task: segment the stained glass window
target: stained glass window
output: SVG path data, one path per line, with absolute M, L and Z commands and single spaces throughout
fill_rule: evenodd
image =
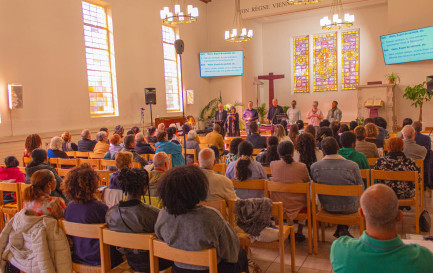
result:
M 180 84 L 181 78 L 179 71 L 179 66 L 174 44 L 176 39 L 176 36 L 174 28 L 167 26 L 163 25 L 162 28 L 163 48 L 164 62 L 165 77 L 166 95 L 166 105 L 167 111 L 172 112 L 182 111 Z
M 113 116 L 118 114 L 117 89 L 115 70 L 114 45 L 113 41 L 112 22 L 111 17 L 107 16 L 107 11 L 105 7 L 83 1 L 82 4 L 84 28 L 84 34 L 87 68 L 90 103 L 90 109 L 91 117 Z
M 302 37 L 298 37 L 293 39 L 293 52 L 294 74 L 294 93 L 305 93 L 309 92 L 309 36 L 304 36 Z
M 313 77 L 314 83 L 314 92 L 329 91 L 337 91 L 337 32 L 327 34 L 315 36 L 313 38 L 313 55 L 314 60 L 313 64 L 314 68 L 314 73 Z
M 359 82 L 359 64 L 360 60 L 359 55 L 359 33 L 358 29 L 353 31 L 343 32 L 341 33 L 342 53 L 342 89 L 345 90 L 354 89 L 358 86 Z

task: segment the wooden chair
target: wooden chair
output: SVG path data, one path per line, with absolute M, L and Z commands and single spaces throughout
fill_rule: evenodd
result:
M 102 160 L 98 159 L 87 159 L 82 158 L 78 159 L 79 161 L 79 165 L 86 164 L 90 165 L 94 170 L 99 170 L 100 168 L 100 161 Z
M 67 176 L 67 174 L 73 169 L 66 169 L 56 168 L 57 173 L 59 176 L 63 178 Z
M 68 151 L 66 152 L 65 153 L 71 158 L 76 158 L 76 151 Z
M 266 186 L 267 180 L 263 179 L 253 180 L 237 181 L 239 180 L 232 179 L 234 189 L 248 189 L 263 190 L 266 198 L 267 196 L 268 198 L 268 193 L 266 190 Z
M 18 167 L 22 173 L 26 174 L 26 168 L 24 167 Z
M 183 150 L 182 154 L 185 155 L 185 154 L 188 155 L 193 155 L 194 161 L 194 163 L 198 163 L 197 156 L 197 150 L 195 149 L 183 149 Z
M 271 176 L 272 175 L 271 168 L 269 167 L 263 167 L 263 168 L 265 171 L 267 175 Z
M 6 223 L 18 212 L 22 209 L 22 204 L 23 204 L 22 200 L 21 185 L 22 183 L 12 183 L 0 182 L 0 196 L 1 194 L 0 203 L 0 208 L 1 214 L 0 225 L 1 231 L 4 227 L 5 223 Z M 10 192 L 14 193 L 16 198 L 16 202 L 8 203 L 9 204 L 4 204 L 3 197 L 3 192 Z M 6 222 L 3 221 L 6 220 Z
M 99 177 L 99 185 L 107 186 L 108 188 L 110 180 L 110 176 L 112 173 L 111 171 L 103 170 L 95 170 L 97 173 Z
M 253 149 L 253 155 L 257 155 L 264 149 Z
M 206 201 L 200 202 L 201 205 L 211 207 L 219 211 L 224 219 L 227 219 L 226 205 L 226 201 L 224 200 L 214 200 L 212 201 Z
M 296 272 L 295 257 L 295 241 L 294 226 L 284 226 L 283 211 L 283 206 L 282 202 L 273 202 L 271 216 L 273 216 L 278 223 L 279 237 L 279 241 L 269 242 L 262 242 L 256 241 L 252 243 L 248 236 L 242 232 L 238 234 L 240 240 L 241 246 L 248 249 L 251 247 L 257 248 L 274 249 L 279 249 L 280 263 L 280 272 L 283 273 L 285 272 L 285 242 L 290 234 L 291 258 L 291 268 L 292 272 Z M 235 228 L 235 224 L 234 209 L 236 201 L 234 200 L 229 200 L 228 203 L 229 219 L 229 223 Z
M 115 160 L 101 160 L 99 161 L 100 163 L 100 170 L 107 170 L 109 166 L 110 167 L 116 167 L 116 163 Z
M 90 239 L 99 239 L 101 226 L 102 228 L 106 224 L 85 224 L 75 223 L 69 222 L 63 219 L 59 219 L 58 222 L 60 228 L 62 228 L 66 235 L 73 236 Z M 73 271 L 79 273 L 100 273 L 102 268 L 101 266 L 91 266 L 82 264 L 74 263 L 73 261 L 72 266 Z
M 416 233 L 419 234 L 420 232 L 419 225 L 420 207 L 419 184 L 419 176 L 418 172 L 414 171 L 393 171 L 371 170 L 371 177 L 372 181 L 377 180 L 400 181 L 408 183 L 414 183 L 415 189 L 415 195 L 413 198 L 405 199 L 399 199 L 399 206 L 415 206 L 415 217 Z
M 364 230 L 364 221 L 358 212 L 351 214 L 344 215 L 342 214 L 333 214 L 329 213 L 322 209 L 319 211 L 317 211 L 316 204 L 316 195 L 321 194 L 335 196 L 351 196 L 360 198 L 361 194 L 362 196 L 363 189 L 362 185 L 328 185 L 322 184 L 312 183 L 312 188 L 311 192 L 312 196 L 312 213 L 314 245 L 314 253 L 317 254 L 318 252 L 318 228 L 317 226 L 318 222 L 321 222 L 322 234 L 322 242 L 326 241 L 325 240 L 325 234 L 324 223 L 328 223 L 344 225 L 360 225 L 360 234 L 362 234 Z
M 76 151 L 76 158 L 89 158 L 89 152 L 82 152 Z
M 212 169 L 216 172 L 218 172 L 222 174 L 223 175 L 225 175 L 227 167 L 227 165 L 225 164 L 215 164 L 214 168 Z
M 233 139 L 224 139 L 225 150 L 226 149 L 227 151 L 230 147 L 232 140 Z
M 205 143 L 200 143 L 199 145 L 200 149 L 208 148 L 209 146 L 209 144 Z
M 376 165 L 376 161 L 377 162 L 379 158 L 367 158 L 367 160 L 371 168 L 372 168 Z
M 128 233 L 123 233 L 111 231 L 104 226 L 99 228 L 99 235 L 101 255 L 101 270 L 99 271 L 104 273 L 109 272 L 134 272 L 129 266 L 126 261 L 115 268 L 111 269 L 111 262 L 110 251 L 109 246 L 121 247 L 122 248 L 135 249 L 149 251 L 152 238 L 152 234 Z
M 221 162 L 225 164 L 227 159 L 227 155 L 223 155 L 221 160 L 223 160 Z
M 424 187 L 425 183 L 424 178 L 425 180 L 424 171 L 425 171 L 424 166 L 424 160 L 422 159 L 418 159 L 414 161 L 420 169 L 421 180 L 420 183 L 420 191 L 421 211 L 425 210 L 424 209 Z
M 103 159 L 105 155 L 106 154 L 99 154 L 91 152 L 89 152 L 89 157 L 87 158 L 92 159 Z
M 159 258 L 181 263 L 199 266 L 208 267 L 209 269 L 209 273 L 218 273 L 217 266 L 218 266 L 217 259 L 216 249 L 214 248 L 206 250 L 198 251 L 186 251 L 170 247 L 166 243 L 156 239 L 154 236 L 150 241 L 150 265 L 151 273 L 159 273 Z
M 57 164 L 58 168 L 62 168 L 62 166 L 79 166 L 79 159 L 69 159 L 59 158 Z
M 49 158 L 49 164 L 55 168 L 59 168 L 58 159 L 60 158 Z
M 23 157 L 23 165 L 24 167 L 28 165 L 26 164 L 29 164 L 32 160 L 32 158 L 30 157 Z
M 312 254 L 312 240 L 311 215 L 312 215 L 311 210 L 311 200 L 310 187 L 310 183 L 299 183 L 289 184 L 281 183 L 277 182 L 267 181 L 266 186 L 266 190 L 270 197 L 272 192 L 287 193 L 291 193 L 306 194 L 306 206 L 307 212 L 303 213 L 299 212 L 295 220 L 307 220 L 308 230 L 308 239 L 309 253 Z
M 206 136 L 199 136 L 199 142 L 202 144 L 206 144 Z
M 369 169 L 362 169 L 360 170 L 361 174 L 361 178 L 366 181 L 366 188 L 371 186 L 371 170 Z
M 149 154 L 140 154 L 141 158 L 142 157 L 147 161 L 149 161 Z M 152 159 L 153 161 L 153 156 Z

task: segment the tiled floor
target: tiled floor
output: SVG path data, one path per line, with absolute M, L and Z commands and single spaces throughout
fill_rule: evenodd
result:
M 323 243 L 319 241 L 319 251 L 318 255 L 312 255 L 308 254 L 308 241 L 296 244 L 296 272 L 303 273 L 328 273 L 332 272 L 332 266 L 329 257 L 331 245 L 334 239 L 333 234 L 335 230 L 335 226 L 326 228 L 326 241 Z M 276 273 L 280 272 L 280 259 L 278 250 L 260 249 L 251 249 L 251 257 L 260 267 L 264 273 Z M 415 234 L 415 213 L 413 207 L 411 211 L 404 211 L 403 221 L 398 226 L 398 231 L 403 240 L 407 234 Z M 285 272 L 291 272 L 290 246 L 286 241 L 285 254 Z M 429 211 L 430 215 L 433 215 L 433 200 L 426 192 L 425 197 L 425 209 Z M 353 236 L 359 237 L 359 227 L 351 227 L 350 231 Z M 307 228 L 304 228 L 304 234 L 307 235 Z M 421 234 L 428 235 L 427 233 L 423 233 Z M 433 235 L 433 227 L 431 231 Z

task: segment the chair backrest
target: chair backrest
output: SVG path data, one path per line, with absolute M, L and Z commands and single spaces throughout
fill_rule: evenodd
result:
M 79 165 L 86 164 L 90 165 L 93 168 L 91 169 L 99 170 L 100 168 L 100 159 L 87 159 L 82 158 L 78 159 L 79 161 Z
M 199 145 L 200 149 L 208 148 L 209 146 L 209 144 L 205 143 L 200 143 Z
M 372 181 L 376 179 L 380 180 L 399 181 L 412 181 L 416 183 L 414 184 L 418 184 L 419 180 L 419 176 L 417 171 L 392 171 L 376 170 L 372 170 L 371 173 L 371 177 Z
M 199 136 L 199 139 L 200 143 L 206 144 L 206 136 Z
M 424 159 L 417 159 L 415 160 L 414 160 L 417 166 L 420 167 L 421 173 L 420 171 L 422 178 L 424 175 Z
M 268 175 L 272 175 L 271 168 L 269 167 L 263 167 L 263 169 L 264 169 L 266 174 Z
M 89 159 L 103 159 L 105 155 L 106 154 L 99 153 L 89 152 Z
M 361 185 L 330 185 L 314 183 L 314 181 L 311 186 L 311 192 L 313 196 L 317 194 L 320 194 L 336 196 L 346 196 L 359 197 L 362 195 L 363 191 L 363 186 Z
M 49 164 L 56 168 L 59 167 L 58 158 L 49 158 Z
M 151 160 L 149 158 L 149 154 L 141 154 L 139 155 L 147 161 Z M 152 159 L 153 161 L 153 156 Z
M 100 186 L 109 186 L 110 178 L 111 171 L 103 170 L 95 170 L 98 175 L 99 179 L 99 182 L 98 182 Z
M 226 201 L 224 200 L 215 200 L 211 201 L 208 201 L 200 202 L 201 205 L 211 207 L 219 211 L 224 219 L 228 218 L 227 217 L 226 208 Z
M 18 167 L 22 173 L 26 174 L 26 168 L 24 167 Z
M 20 187 L 22 183 L 12 183 L 0 182 L 0 194 L 3 192 L 11 192 L 15 193 L 16 198 L 17 202 L 17 208 L 19 212 L 22 208 L 22 198 L 21 187 Z M 3 196 L 1 196 L 0 201 L 0 205 L 2 205 L 4 204 L 3 200 Z
M 220 172 L 223 175 L 225 175 L 227 167 L 227 165 L 225 164 L 215 164 L 214 168 L 212 169 L 216 172 Z
M 184 152 L 182 153 L 188 155 L 193 155 L 194 161 L 194 163 L 197 163 L 198 162 L 197 157 L 197 150 L 195 149 L 183 149 Z
M 150 252 L 150 260 L 151 272 L 155 273 L 159 272 L 158 258 L 160 258 L 176 262 L 192 265 L 200 266 L 209 267 L 209 273 L 217 273 L 217 256 L 215 248 L 199 251 L 186 251 L 170 247 L 166 243 L 156 239 L 156 238 L 151 239 Z
M 59 158 L 57 164 L 58 168 L 62 168 L 63 165 L 72 166 L 78 166 L 79 164 L 79 159 L 71 159 Z
M 66 151 L 65 153 L 71 158 L 76 158 L 76 151 Z
M 371 184 L 371 173 L 370 169 L 362 169 L 360 170 L 361 176 L 361 178 L 366 180 L 366 187 L 369 187 Z
M 32 185 L 29 184 L 19 183 L 20 185 L 20 189 L 21 203 L 21 207 L 25 207 L 23 205 L 24 201 L 24 197 L 23 199 L 25 189 L 26 189 Z
M 264 149 L 253 149 L 253 155 L 257 155 Z
M 57 168 L 56 170 L 58 175 L 63 178 L 67 176 L 67 174 L 73 169 L 65 169 Z
M 84 152 L 76 151 L 76 158 L 88 158 L 89 156 L 89 152 Z
M 233 185 L 235 189 L 248 189 L 263 190 L 265 194 L 266 197 L 268 197 L 268 193 L 266 190 L 266 183 L 267 183 L 265 179 L 251 180 L 240 181 L 235 179 L 232 179 Z
M 109 167 L 116 167 L 116 163 L 115 160 L 100 160 L 100 168 L 101 170 L 105 170 Z
M 271 192 L 292 193 L 300 193 L 308 195 L 308 199 L 310 196 L 310 183 L 301 183 L 303 182 L 296 183 L 292 183 L 288 184 L 284 183 L 270 181 L 266 181 L 266 189 L 269 193 Z
M 374 167 L 379 158 L 367 158 L 368 164 L 371 166 L 369 167 Z
M 32 160 L 32 158 L 30 157 L 23 157 L 23 165 L 25 166 L 31 162 Z
M 136 161 L 132 162 L 132 167 L 135 168 L 141 168 L 141 164 L 138 162 L 134 162 Z

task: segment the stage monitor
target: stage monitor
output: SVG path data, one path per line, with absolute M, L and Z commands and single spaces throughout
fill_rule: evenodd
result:
M 383 54 L 386 66 L 387 65 L 420 61 L 433 59 L 433 26 L 424 28 L 380 36 Z
M 229 52 L 204 52 L 200 53 L 200 71 L 201 77 L 213 77 L 236 76 L 243 76 L 243 51 L 231 51 Z

